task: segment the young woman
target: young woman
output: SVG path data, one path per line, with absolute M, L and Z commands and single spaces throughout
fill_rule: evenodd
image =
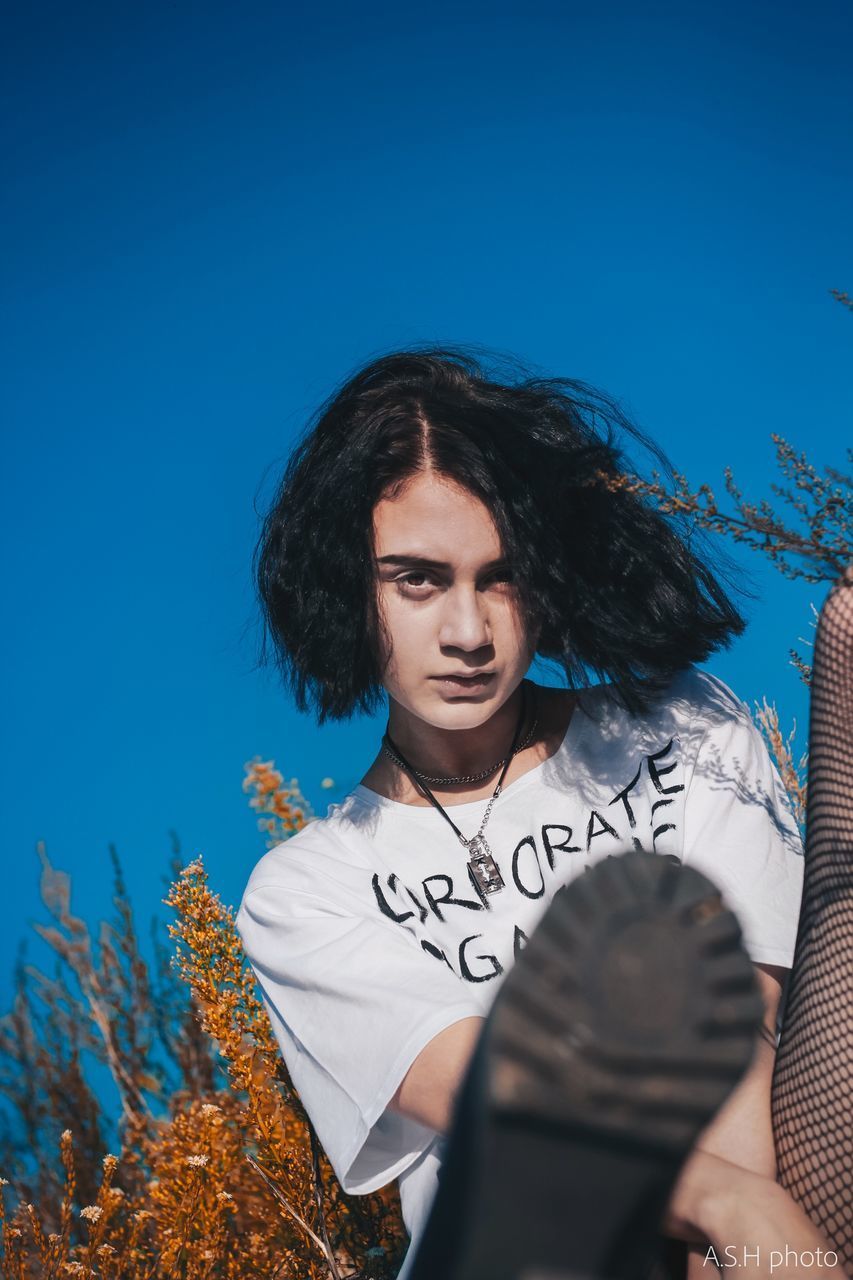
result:
M 292 1077 L 345 1190 L 365 1194 L 398 1177 L 406 1226 L 420 1239 L 435 1192 L 454 1103 L 494 997 L 558 890 L 609 856 L 636 849 L 706 872 L 738 917 L 772 1028 L 795 943 L 802 879 L 802 848 L 782 785 L 744 706 L 720 681 L 694 668 L 744 627 L 741 617 L 689 539 L 617 481 L 622 475 L 613 428 L 631 430 L 608 399 L 567 380 L 490 376 L 474 357 L 456 350 L 420 349 L 387 355 L 358 372 L 324 405 L 292 457 L 262 533 L 257 565 L 261 597 L 276 656 L 299 709 L 315 709 L 319 722 L 375 710 L 387 696 L 388 727 L 360 782 L 342 801 L 260 861 L 246 889 L 238 923 Z M 776 1036 L 767 1034 L 743 1082 L 699 1140 L 673 1191 L 666 1228 L 681 1239 L 734 1249 L 739 1265 L 767 1275 L 769 1249 L 814 1248 L 822 1239 L 777 1184 L 769 1100 Z M 534 655 L 556 662 L 569 687 L 556 689 L 526 678 Z

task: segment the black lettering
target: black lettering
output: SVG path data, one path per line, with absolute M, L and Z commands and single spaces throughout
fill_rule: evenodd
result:
M 572 827 L 561 824 L 543 824 L 541 828 L 541 836 L 545 851 L 548 864 L 551 870 L 555 870 L 555 864 L 554 851 L 560 851 L 570 853 L 582 851 L 580 846 L 572 846 L 568 843 L 572 837 Z M 553 842 L 548 834 L 552 831 L 561 831 L 565 834 L 562 842 Z
M 421 946 L 424 951 L 435 958 L 442 961 L 453 971 L 445 952 L 433 943 L 425 939 L 421 939 Z
M 603 834 L 607 833 L 618 840 L 620 838 L 617 831 L 596 811 L 592 810 L 587 828 L 586 843 L 586 850 L 589 851 L 591 840 Z M 600 825 L 598 829 L 594 829 L 596 818 Z
M 670 787 L 664 787 L 661 783 L 660 779 L 677 768 L 680 761 L 676 760 L 664 767 L 658 767 L 656 762 L 668 754 L 673 745 L 675 739 L 671 738 L 668 744 L 662 749 L 646 758 L 651 779 L 656 790 L 663 795 L 673 794 L 684 790 L 683 783 Z
M 543 896 L 545 889 L 544 876 L 539 861 L 537 848 L 533 836 L 529 835 L 520 841 L 513 852 L 512 861 L 512 874 L 514 882 L 519 892 L 529 899 L 537 899 Z M 535 891 L 529 889 L 522 883 L 519 872 L 519 860 L 521 852 L 527 845 L 532 851 L 540 883 Z
M 437 874 L 428 877 L 422 882 L 424 893 L 430 908 L 439 921 L 444 922 L 445 918 L 439 907 L 443 905 L 457 905 L 469 909 L 478 911 L 483 909 L 481 902 L 452 898 L 453 888 L 452 878 L 443 874 Z M 441 896 L 435 896 L 429 887 L 431 881 L 443 881 L 445 886 L 445 893 Z
M 674 799 L 670 798 L 661 799 L 653 803 L 651 807 L 652 816 L 660 808 L 668 806 L 674 803 Z
M 630 783 L 609 802 L 611 806 L 619 801 L 622 801 L 629 823 L 629 827 L 633 830 L 636 825 L 636 819 L 631 805 L 628 799 L 629 793 L 633 791 L 639 780 L 642 770 L 642 763 Z
M 514 959 L 517 960 L 520 953 L 526 945 L 528 941 L 528 937 L 525 933 L 519 926 L 514 925 L 514 934 L 513 945 Z
M 378 874 L 374 874 L 372 878 L 372 884 L 378 907 L 384 916 L 401 925 L 415 915 L 413 911 L 399 913 L 395 911 L 388 901 L 381 886 Z M 387 881 L 391 893 L 396 894 L 398 879 L 396 875 L 392 874 Z
M 459 947 L 459 963 L 461 976 L 470 982 L 478 983 L 490 980 L 502 973 L 503 968 L 495 955 L 476 955 L 475 959 L 487 962 L 490 967 L 488 972 L 476 974 L 470 969 L 467 960 L 467 949 L 469 944 L 482 936 L 480 933 L 464 938 Z
M 407 887 L 406 890 L 407 895 L 417 908 L 420 922 L 422 925 L 428 917 L 428 912 L 414 892 Z
M 666 831 L 671 830 L 675 830 L 675 824 L 671 823 L 664 823 L 655 828 L 652 834 L 652 839 L 653 849 L 656 849 L 656 841 L 658 837 Z

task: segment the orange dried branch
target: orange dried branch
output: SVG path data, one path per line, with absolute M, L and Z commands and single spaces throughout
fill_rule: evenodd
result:
M 258 827 L 266 834 L 268 847 L 272 847 L 296 832 L 314 818 L 313 810 L 301 791 L 296 777 L 291 779 L 289 785 L 284 784 L 283 775 L 275 769 L 273 761 L 263 761 L 257 757 L 244 766 L 246 774 L 243 783 L 243 791 L 252 793 L 249 803 L 259 814 Z
M 289 1081 L 281 1089 L 279 1056 L 267 1015 L 256 996 L 232 914 L 211 891 L 200 859 L 188 866 L 170 892 L 167 903 L 178 911 L 178 922 L 169 929 L 179 944 L 175 960 L 199 1007 L 206 1032 L 214 1038 L 226 1060 L 234 1086 L 247 1097 L 247 1113 L 256 1138 L 275 1169 L 279 1194 L 289 1205 L 301 1205 L 310 1199 L 311 1163 L 304 1150 L 307 1140 L 307 1120 Z M 294 1220 L 302 1224 L 307 1216 L 294 1210 Z M 313 1227 L 309 1239 L 316 1239 Z
M 791 801 L 795 816 L 801 831 L 805 831 L 805 822 L 807 799 L 807 778 L 808 754 L 803 752 L 797 757 L 794 744 L 796 736 L 796 721 L 787 736 L 783 734 L 776 705 L 765 699 L 755 705 L 755 717 L 764 735 L 786 791 Z

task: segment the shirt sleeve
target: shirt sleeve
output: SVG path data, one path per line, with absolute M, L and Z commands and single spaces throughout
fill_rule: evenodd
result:
M 260 883 L 247 889 L 236 922 L 257 979 L 288 1071 L 345 1192 L 366 1195 L 402 1174 L 436 1138 L 435 1131 L 387 1107 L 414 1059 L 434 1036 L 459 1019 L 480 1014 L 456 975 L 423 952 L 413 936 L 378 919 L 351 914 L 320 897 L 276 883 Z
M 739 919 L 746 948 L 753 962 L 791 968 L 798 926 L 804 866 L 802 842 L 789 799 L 762 736 L 744 704 L 718 679 L 703 677 L 707 695 L 692 775 L 688 775 L 685 807 L 683 861 L 705 873 L 720 889 L 724 899 Z

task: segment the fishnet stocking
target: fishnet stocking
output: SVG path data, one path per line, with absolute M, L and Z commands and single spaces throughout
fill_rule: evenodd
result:
M 772 1089 L 772 1115 L 780 1181 L 830 1240 L 843 1266 L 853 1267 L 853 912 L 853 566 L 834 587 L 820 615 L 814 653 L 810 721 L 810 746 L 805 875 L 799 930 Z

